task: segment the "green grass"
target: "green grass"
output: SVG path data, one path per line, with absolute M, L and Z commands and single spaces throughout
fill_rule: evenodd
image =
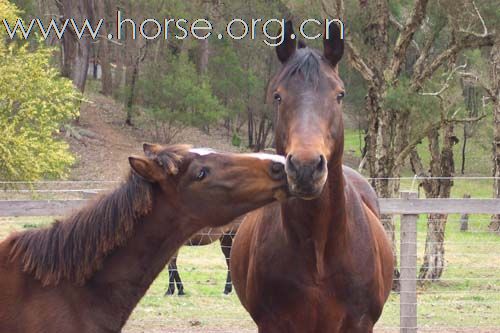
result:
M 491 332 L 500 331 L 500 262 L 497 257 L 500 252 L 500 238 L 486 231 L 490 216 L 482 215 L 471 215 L 469 225 L 469 232 L 459 232 L 458 215 L 450 215 L 446 231 L 445 254 L 446 266 L 441 282 L 419 286 L 418 295 L 418 326 L 433 332 L 456 332 L 469 327 L 474 332 Z M 185 285 L 186 296 L 163 296 L 168 283 L 168 274 L 166 270 L 155 281 L 130 318 L 124 332 L 239 332 L 248 331 L 255 332 L 255 326 L 234 293 L 228 296 L 222 295 L 226 276 L 226 265 L 218 243 L 202 247 L 185 247 L 180 251 L 178 266 Z M 399 295 L 393 293 L 385 307 L 376 332 L 398 331 L 399 319 Z M 0 237 L 4 238 L 9 232 L 46 224 L 50 222 L 50 218 L 0 218 Z M 425 216 L 421 216 L 418 225 L 418 261 L 421 265 L 425 242 L 426 228 Z M 399 222 L 396 220 L 397 236 L 399 235 Z

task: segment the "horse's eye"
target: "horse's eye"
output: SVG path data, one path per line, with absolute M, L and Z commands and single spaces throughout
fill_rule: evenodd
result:
M 342 92 L 338 94 L 337 96 L 337 100 L 340 104 L 340 102 L 345 96 L 345 92 Z
M 273 95 L 275 101 L 279 103 L 279 101 L 280 103 L 282 99 L 279 93 L 275 93 L 274 96 Z
M 208 169 L 204 168 L 202 168 L 199 172 L 196 178 L 196 180 L 200 181 L 204 179 L 208 174 Z

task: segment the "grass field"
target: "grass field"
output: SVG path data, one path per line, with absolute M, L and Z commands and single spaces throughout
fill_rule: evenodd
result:
M 446 258 L 447 266 L 441 282 L 419 287 L 418 304 L 418 320 L 420 331 L 439 332 L 500 332 L 500 261 L 497 256 L 500 251 L 500 238 L 487 232 L 488 217 L 479 215 L 471 216 L 468 233 L 459 232 L 458 216 L 451 215 L 449 220 L 446 235 Z M 185 247 L 181 250 L 178 262 L 180 273 L 184 282 L 187 295 L 163 297 L 168 281 L 168 274 L 165 270 L 154 283 L 129 320 L 124 332 L 255 332 L 255 326 L 239 302 L 235 294 L 224 296 L 222 292 L 225 283 L 226 267 L 224 259 L 217 243 L 208 246 L 200 247 Z M 392 294 L 375 332 L 399 332 L 399 295 Z M 10 232 L 44 225 L 50 222 L 50 218 L 0 218 L 0 238 L 4 238 Z M 425 237 L 425 216 L 419 219 L 418 236 L 419 262 L 421 262 Z

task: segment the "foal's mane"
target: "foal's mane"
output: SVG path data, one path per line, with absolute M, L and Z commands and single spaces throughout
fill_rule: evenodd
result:
M 8 241 L 11 245 L 10 260 L 20 260 L 24 272 L 31 274 L 45 285 L 56 285 L 64 279 L 80 285 L 84 284 L 94 273 L 102 267 L 103 261 L 108 254 L 125 243 L 132 235 L 139 218 L 149 213 L 152 209 L 153 197 L 153 185 L 131 171 L 125 182 L 111 193 L 102 197 L 62 221 L 57 220 L 48 228 L 28 230 L 12 235 Z M 183 159 L 179 154 L 186 146 L 170 146 L 158 154 L 155 158 L 162 161 L 166 168 L 169 163 L 179 163 Z

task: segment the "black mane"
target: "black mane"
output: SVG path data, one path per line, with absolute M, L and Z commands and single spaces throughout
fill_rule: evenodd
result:
M 276 85 L 295 76 L 299 75 L 303 78 L 306 85 L 310 87 L 317 88 L 321 74 L 321 68 L 322 56 L 318 53 L 320 52 L 308 47 L 297 49 L 294 54 L 284 65 L 276 80 Z

